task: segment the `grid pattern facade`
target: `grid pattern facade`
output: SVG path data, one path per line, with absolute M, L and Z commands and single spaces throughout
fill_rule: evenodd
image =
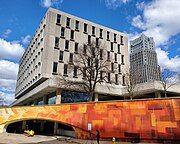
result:
M 157 60 L 157 55 L 155 49 L 155 45 L 152 37 L 148 37 L 144 35 L 141 35 L 140 37 L 130 42 L 130 51 L 131 49 L 130 58 L 130 67 L 132 74 L 132 78 L 137 82 L 135 83 L 140 83 L 149 82 L 155 80 L 159 80 L 159 70 Z
M 65 76 L 73 80 L 83 80 L 82 77 L 77 74 L 79 73 L 76 66 L 74 66 L 74 70 L 70 72 L 69 66 L 73 64 L 74 57 L 78 52 L 81 47 L 85 44 L 93 42 L 104 45 L 105 58 L 110 59 L 112 72 L 107 74 L 109 81 L 115 80 L 117 85 L 122 86 L 123 84 L 123 70 L 127 65 L 128 61 L 127 36 L 120 32 L 105 27 L 88 21 L 71 15 L 60 11 L 55 9 L 50 8 L 47 12 L 41 23 L 24 54 L 20 62 L 17 84 L 16 93 L 16 97 L 20 97 L 24 93 L 26 93 L 45 80 L 50 78 L 54 76 L 61 75 Z

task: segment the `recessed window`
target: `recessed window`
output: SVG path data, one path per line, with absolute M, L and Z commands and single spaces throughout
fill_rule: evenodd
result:
M 121 36 L 121 44 L 123 44 L 123 36 Z
M 69 19 L 67 16 L 66 27 L 70 27 L 70 18 Z
M 118 52 L 120 55 L 120 44 L 118 44 Z
M 98 48 L 99 44 L 99 38 L 96 38 L 96 45 Z
M 91 70 L 91 77 L 93 81 L 95 78 L 95 71 L 93 70 Z
M 88 24 L 84 23 L 84 32 L 87 33 L 87 25 Z
M 56 62 L 54 62 L 53 65 L 53 73 L 57 73 L 57 67 L 58 63 Z
M 55 37 L 55 47 L 59 47 L 59 38 L 57 37 Z
M 71 30 L 71 38 L 70 36 L 71 40 L 74 40 L 74 32 L 75 31 Z
M 124 55 L 121 55 L 121 62 L 124 66 Z
M 68 51 L 69 47 L 69 41 L 67 39 L 65 42 L 65 50 Z
M 83 67 L 83 78 L 87 77 L 86 76 L 86 69 L 87 68 Z
M 96 27 L 92 26 L 92 34 L 94 37 L 95 33 L 95 28 Z
M 100 37 L 101 39 L 103 35 L 102 32 L 103 34 L 103 29 L 100 29 Z
M 118 74 L 115 74 L 115 83 L 118 84 Z
M 118 64 L 118 72 L 121 73 L 121 64 Z
M 90 66 L 91 60 L 89 56 L 88 59 L 88 66 Z
M 111 71 L 114 72 L 114 63 L 111 63 Z
M 63 61 L 63 51 L 60 51 L 59 60 L 59 61 Z
M 122 85 L 125 86 L 125 76 L 122 76 Z
M 87 46 L 85 44 L 83 47 L 83 53 L 86 54 L 87 50 Z
M 107 60 L 110 60 L 110 53 L 111 52 L 107 51 Z
M 79 30 L 79 21 L 76 20 L 76 22 L 75 29 L 78 30 Z
M 100 49 L 100 58 L 102 61 L 103 57 L 103 49 Z
M 78 53 L 78 43 L 75 43 L 75 48 L 74 52 L 77 53 Z
M 114 34 L 114 42 L 116 42 L 116 36 L 118 35 Z
M 91 44 L 91 37 L 92 36 L 88 35 L 88 44 Z
M 110 79 L 110 74 L 109 72 L 107 77 L 108 83 L 110 83 L 111 77 Z
M 100 71 L 100 80 L 103 81 L 103 73 L 104 72 Z
M 78 67 L 76 66 L 74 66 L 74 77 L 77 78 L 77 73 Z
M 57 19 L 56 23 L 60 24 L 61 15 L 59 14 L 57 14 Z
M 67 72 L 68 66 L 67 64 L 64 64 L 64 75 L 67 76 Z
M 64 37 L 65 33 L 65 28 L 63 27 L 61 27 L 61 37 Z
M 73 53 L 70 53 L 69 62 L 69 63 L 73 63 Z
M 111 51 L 113 52 L 114 51 L 113 48 L 113 42 L 111 42 Z
M 117 53 L 114 54 L 115 58 L 115 62 L 117 62 Z
M 107 40 L 109 40 L 109 37 L 110 33 L 111 32 L 107 31 Z

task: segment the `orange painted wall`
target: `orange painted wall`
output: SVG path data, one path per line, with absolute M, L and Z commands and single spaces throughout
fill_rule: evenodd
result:
M 4 127 L 10 123 L 21 120 L 28 119 L 41 119 L 57 121 L 73 126 L 76 132 L 77 138 L 87 138 L 87 127 L 88 123 L 92 123 L 92 131 L 94 134 L 97 129 L 100 131 L 101 137 L 108 138 L 114 137 L 123 139 L 124 138 L 128 138 L 132 132 L 139 135 L 141 139 L 175 139 L 180 140 L 180 99 L 159 99 L 157 100 L 147 100 L 125 101 L 118 101 L 90 103 L 74 104 L 68 104 L 45 106 L 29 106 L 23 107 L 1 108 L 0 111 L 0 132 L 2 132 Z

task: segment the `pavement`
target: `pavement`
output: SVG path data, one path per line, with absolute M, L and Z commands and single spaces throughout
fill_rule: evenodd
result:
M 0 144 L 96 144 L 98 143 L 94 140 L 84 140 L 71 138 L 67 137 L 59 136 L 49 136 L 35 135 L 32 137 L 28 137 L 22 134 L 5 133 L 0 133 Z M 100 141 L 100 144 L 112 144 L 112 142 L 110 141 Z M 114 144 L 131 144 L 128 142 L 117 142 Z

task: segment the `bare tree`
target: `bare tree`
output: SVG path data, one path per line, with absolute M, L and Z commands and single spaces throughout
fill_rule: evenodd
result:
M 160 75 L 160 82 L 162 85 L 163 89 L 164 97 L 167 97 L 167 90 L 174 85 L 178 84 L 180 81 L 180 76 L 179 75 L 175 76 L 175 75 L 176 74 L 171 71 L 167 69 L 164 69 Z
M 73 63 L 67 66 L 69 66 L 70 71 L 74 73 L 73 75 L 75 75 L 72 77 L 77 77 L 79 76 L 83 78 L 81 80 L 77 79 L 78 80 L 73 80 L 63 76 L 63 80 L 65 81 L 61 82 L 64 84 L 66 88 L 69 87 L 73 87 L 76 89 L 86 92 L 90 97 L 89 96 L 89 101 L 93 101 L 95 98 L 95 92 L 97 85 L 98 84 L 102 84 L 102 82 L 110 82 L 109 78 L 108 80 L 108 75 L 110 72 L 111 63 L 110 60 L 110 54 L 106 51 L 106 47 L 103 45 L 101 45 L 98 41 L 87 44 L 82 45 L 84 46 L 79 47 L 78 51 L 74 54 L 74 58 Z

